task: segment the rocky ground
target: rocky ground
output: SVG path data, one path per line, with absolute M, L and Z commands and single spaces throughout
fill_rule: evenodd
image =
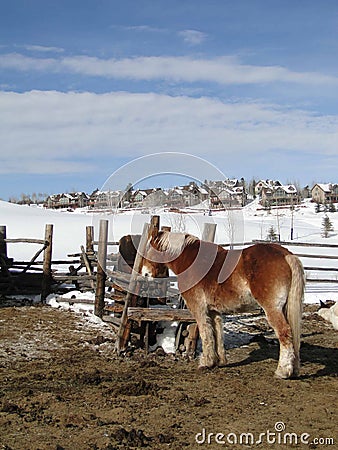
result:
M 314 307 L 307 306 L 304 316 L 301 354 L 302 366 L 300 379 L 283 381 L 274 378 L 278 352 L 277 342 L 263 318 L 250 324 L 243 321 L 229 336 L 233 339 L 237 332 L 238 344 L 228 345 L 229 367 L 203 372 L 197 371 L 197 361 L 190 361 L 158 351 L 148 355 L 139 350 L 130 353 L 122 358 L 113 354 L 115 335 L 108 325 L 97 324 L 78 314 L 45 306 L 0 307 L 0 449 L 37 450 L 137 449 L 142 448 L 156 449 L 241 448 L 333 448 L 338 445 L 337 425 L 338 359 L 338 333 L 314 312 Z

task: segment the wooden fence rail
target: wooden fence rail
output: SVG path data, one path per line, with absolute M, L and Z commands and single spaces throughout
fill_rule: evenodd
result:
M 293 251 L 293 253 L 301 259 L 305 270 L 307 273 L 307 283 L 338 283 L 338 278 L 335 272 L 338 272 L 338 263 L 336 267 L 329 267 L 326 263 L 329 263 L 333 261 L 338 261 L 338 250 L 336 255 L 328 254 L 305 253 L 301 251 Z M 338 249 L 338 244 L 314 243 L 308 243 L 293 241 L 277 241 L 275 242 L 288 248 L 297 247 L 297 248 L 322 249 L 326 248 L 329 249 Z M 258 243 L 267 243 L 271 241 L 263 240 L 253 240 L 252 242 L 236 243 L 231 243 L 221 244 L 222 247 L 227 248 L 246 247 Z M 314 262 L 312 265 L 310 260 L 319 260 L 324 260 L 326 265 L 324 266 L 320 266 Z M 315 278 L 311 272 L 323 272 L 323 275 Z M 324 273 L 326 273 L 331 272 L 333 276 L 329 278 L 324 276 Z
M 42 299 L 46 298 L 50 290 L 52 277 L 56 282 L 75 282 L 77 274 L 52 273 L 52 267 L 60 265 L 74 265 L 82 263 L 86 270 L 86 275 L 79 272 L 78 276 L 81 281 L 89 281 L 92 289 L 97 289 L 97 283 L 100 286 L 97 299 L 101 299 L 97 307 L 101 310 L 104 299 L 104 285 L 113 285 L 112 278 L 120 276 L 115 272 L 116 264 L 116 255 L 101 258 L 101 261 L 106 260 L 105 267 L 97 263 L 97 252 L 103 252 L 107 253 L 107 246 L 118 246 L 119 242 L 107 240 L 107 235 L 104 239 L 94 240 L 94 228 L 90 226 L 86 227 L 86 249 L 82 245 L 79 253 L 67 255 L 73 259 L 52 260 L 52 241 L 53 229 L 52 225 L 46 225 L 45 239 L 21 238 L 8 238 L 6 226 L 0 226 L 0 255 L 2 259 L 2 266 L 4 266 L 4 258 L 8 261 L 12 260 L 7 255 L 7 245 L 21 243 L 43 245 L 29 261 L 11 261 L 11 268 L 19 270 L 23 273 L 30 272 L 43 272 L 44 282 L 43 280 Z M 277 243 L 290 248 L 300 249 L 294 252 L 302 260 L 307 276 L 307 283 L 337 283 L 338 264 L 332 267 L 333 263 L 338 260 L 338 254 L 320 254 L 309 251 L 316 249 L 338 249 L 338 244 L 316 243 L 307 243 L 295 241 L 281 241 Z M 213 240 L 215 233 L 215 224 L 206 224 L 204 231 L 203 239 Z M 251 242 L 220 244 L 225 248 L 246 247 L 255 243 L 267 241 L 255 240 Z M 326 262 L 321 266 L 315 260 L 321 260 Z M 98 245 L 101 249 L 95 252 L 94 247 Z M 43 252 L 43 260 L 38 259 Z M 109 280 L 104 276 L 109 273 Z M 314 277 L 314 272 L 317 272 L 317 277 Z M 113 272 L 109 269 L 113 265 Z M 310 249 L 306 252 L 302 249 Z

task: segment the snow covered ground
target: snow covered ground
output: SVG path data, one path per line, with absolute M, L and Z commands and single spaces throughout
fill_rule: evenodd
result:
M 338 245 L 338 213 L 327 213 L 332 223 L 334 229 L 328 238 L 322 237 L 322 223 L 325 212 L 316 213 L 314 204 L 308 201 L 297 207 L 293 213 L 288 208 L 282 209 L 273 209 L 269 212 L 262 209 L 256 200 L 241 210 L 229 212 L 225 211 L 213 212 L 211 216 L 201 208 L 188 209 L 182 214 L 153 209 L 145 214 L 141 211 L 131 211 L 113 214 L 106 214 L 93 213 L 87 210 L 78 210 L 74 212 L 58 211 L 49 210 L 33 206 L 21 206 L 0 201 L 0 225 L 7 225 L 7 238 L 43 238 L 45 225 L 49 223 L 54 224 L 53 259 L 63 259 L 69 254 L 78 253 L 81 245 L 85 244 L 85 225 L 94 225 L 96 239 L 98 235 L 99 219 L 109 220 L 109 241 L 118 241 L 122 235 L 142 233 L 143 223 L 149 222 L 151 214 L 161 214 L 161 225 L 170 225 L 174 231 L 186 231 L 201 238 L 204 223 L 217 223 L 215 242 L 223 244 L 231 242 L 236 243 L 250 242 L 254 239 L 265 239 L 271 226 L 280 234 L 281 240 L 289 241 L 293 223 L 293 230 L 294 242 L 334 244 Z M 312 283 L 307 286 L 305 301 L 310 303 L 328 299 L 338 300 L 338 276 L 333 273 L 329 273 L 330 278 L 337 279 L 337 283 Z M 8 244 L 8 255 L 18 260 L 29 260 L 40 246 L 33 244 L 14 244 Z M 316 248 L 290 247 L 291 251 L 324 255 L 338 255 L 338 248 Z M 337 260 L 315 259 L 312 264 L 321 267 L 337 267 Z M 310 264 L 309 258 L 303 258 L 304 265 Z M 109 251 L 116 251 L 116 248 L 110 248 Z

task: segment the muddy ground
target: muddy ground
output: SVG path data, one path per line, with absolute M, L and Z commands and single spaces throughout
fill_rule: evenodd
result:
M 146 356 L 140 350 L 121 358 L 114 355 L 114 335 L 108 325 L 102 327 L 77 314 L 44 306 L 0 307 L 0 449 L 37 450 L 51 449 L 55 450 L 118 449 L 147 448 L 151 449 L 248 448 L 337 448 L 338 332 L 313 312 L 313 307 L 307 307 L 303 323 L 301 375 L 299 379 L 283 381 L 274 378 L 278 352 L 278 347 L 273 335 L 263 319 L 238 331 L 239 336 L 258 331 L 247 345 L 238 345 L 228 351 L 229 367 L 205 372 L 197 372 L 197 361 L 190 362 L 159 351 Z

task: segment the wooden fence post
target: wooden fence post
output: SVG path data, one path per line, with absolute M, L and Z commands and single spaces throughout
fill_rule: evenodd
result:
M 197 324 L 192 324 L 188 325 L 186 329 L 185 328 L 186 324 L 181 324 L 181 329 L 179 329 L 179 333 L 184 334 L 184 342 L 182 347 L 186 354 L 188 358 L 194 358 L 196 353 L 197 341 L 199 337 L 199 330 Z M 202 241 L 214 242 L 217 224 L 211 223 L 204 223 L 204 227 L 202 235 Z M 177 342 L 179 343 L 180 339 L 179 335 Z
M 45 303 L 46 299 L 50 292 L 51 283 L 52 279 L 51 265 L 52 261 L 53 231 L 53 225 L 48 223 L 45 227 L 45 243 L 48 244 L 44 250 L 43 263 L 43 275 L 41 293 L 41 301 Z
M 160 227 L 160 216 L 156 215 L 155 215 L 151 217 L 151 221 L 150 224 L 151 228 L 151 232 L 152 234 L 154 233 L 155 235 L 159 233 L 158 232 Z
M 7 258 L 7 245 L 5 240 L 7 235 L 6 234 L 6 227 L 5 225 L 1 225 L 0 228 L 0 255 L 4 257 L 5 258 Z
M 6 227 L 7 226 L 4 225 L 0 226 L 0 267 L 1 273 L 6 274 L 7 274 L 8 269 L 7 268 L 7 244 L 5 240 L 6 238 Z
M 160 228 L 160 217 L 159 215 L 155 215 L 151 217 L 150 228 L 149 232 L 152 236 L 153 238 L 157 236 L 159 232 Z M 147 323 L 141 325 L 141 329 L 144 334 L 144 345 L 145 353 L 148 354 L 149 352 L 149 326 L 150 326 L 149 322 L 145 322 Z M 147 298 L 147 302 L 146 307 L 149 308 L 149 295 Z M 166 292 L 167 290 L 167 284 L 166 282 L 165 291 Z
M 98 263 L 97 267 L 96 288 L 95 299 L 94 314 L 102 319 L 104 307 L 105 290 L 106 272 L 107 247 L 108 231 L 108 220 L 100 220 L 99 240 L 98 247 Z
M 149 235 L 150 229 L 150 225 L 145 222 L 141 238 L 137 251 L 136 257 L 134 262 L 133 269 L 130 280 L 129 285 L 121 318 L 121 324 L 118 332 L 116 344 L 116 350 L 118 354 L 125 350 L 127 345 L 130 333 L 130 322 L 128 322 L 128 308 L 131 301 L 136 292 L 137 286 L 138 281 L 137 280 L 141 268 L 143 257 L 146 247 Z
M 216 227 L 217 225 L 213 223 L 204 223 L 204 227 L 202 236 L 202 240 L 210 242 L 214 242 L 216 230 Z
M 170 232 L 171 230 L 171 226 L 162 226 L 161 229 L 161 231 Z
M 92 226 L 86 226 L 86 253 L 89 254 L 94 254 L 94 227 Z

